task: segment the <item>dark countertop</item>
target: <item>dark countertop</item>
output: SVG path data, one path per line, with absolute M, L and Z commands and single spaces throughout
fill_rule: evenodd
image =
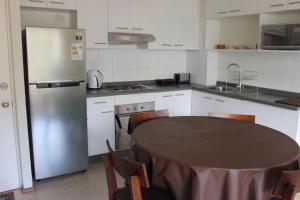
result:
M 228 92 L 224 92 L 216 91 L 211 89 L 207 86 L 196 84 L 187 85 L 185 84 L 181 85 L 167 86 L 159 86 L 151 83 L 151 89 L 138 90 L 126 91 L 112 91 L 103 87 L 103 89 L 97 90 L 87 90 L 87 98 L 97 97 L 110 96 L 122 95 L 135 94 L 145 93 L 160 92 L 174 91 L 183 90 L 187 90 L 192 89 L 192 90 L 204 92 L 212 94 L 226 97 L 258 103 L 277 107 L 296 111 L 300 110 L 300 107 L 288 105 L 287 104 L 277 103 L 276 101 L 283 99 L 295 97 L 300 97 L 299 93 L 288 92 L 284 91 L 270 89 L 264 88 L 259 88 L 259 93 L 244 94 Z
M 89 98 L 94 97 L 109 96 L 124 95 L 133 94 L 146 93 L 161 92 L 174 91 L 183 90 L 187 90 L 192 89 L 192 86 L 190 85 L 186 85 L 187 84 L 183 85 L 165 86 L 151 85 L 151 89 L 138 90 L 124 91 L 112 91 L 108 89 L 104 88 L 99 90 L 87 90 L 87 97 Z

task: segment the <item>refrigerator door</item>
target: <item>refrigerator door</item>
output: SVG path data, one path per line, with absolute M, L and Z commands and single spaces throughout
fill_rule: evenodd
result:
M 26 37 L 25 41 L 26 45 L 26 56 L 28 80 L 29 83 L 35 83 L 41 81 L 66 80 L 85 80 L 86 69 L 85 68 L 85 31 L 76 29 L 67 29 L 45 28 L 27 27 L 25 31 Z
M 30 106 L 32 147 L 34 158 L 34 163 L 35 179 L 37 180 L 61 175 L 74 172 L 81 171 L 87 169 L 88 162 L 87 139 L 86 89 L 86 85 L 85 82 L 77 82 L 65 81 L 61 83 L 57 82 L 42 82 L 35 85 L 30 85 L 29 90 Z

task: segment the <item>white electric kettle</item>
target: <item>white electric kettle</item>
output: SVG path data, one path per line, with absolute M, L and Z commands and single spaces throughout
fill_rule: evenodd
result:
M 98 70 L 89 70 L 87 73 L 87 88 L 90 89 L 100 89 L 103 83 L 103 77 L 102 73 Z

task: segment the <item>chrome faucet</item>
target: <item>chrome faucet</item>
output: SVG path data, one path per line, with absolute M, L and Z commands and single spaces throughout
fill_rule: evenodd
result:
M 239 88 L 241 92 L 242 87 L 241 78 L 241 69 L 239 65 L 235 63 L 230 63 L 232 64 L 228 65 L 227 70 L 227 83 L 228 81 L 228 73 L 230 68 L 235 67 L 238 69 L 239 75 L 238 79 L 239 81 L 237 87 L 238 88 Z

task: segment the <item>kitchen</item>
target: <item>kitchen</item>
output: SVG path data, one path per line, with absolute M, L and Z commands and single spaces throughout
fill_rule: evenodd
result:
M 32 95 L 24 89 L 27 82 L 26 71 L 31 66 L 25 62 L 23 68 L 23 58 L 30 49 L 22 51 L 22 39 L 21 34 L 25 27 L 44 27 L 48 33 L 54 28 L 61 29 L 84 29 L 86 35 L 75 33 L 77 40 L 71 44 L 75 51 L 71 60 L 80 62 L 85 69 L 82 76 L 75 80 L 87 81 L 88 89 L 85 96 L 86 106 L 77 116 L 86 116 L 87 120 L 79 120 L 77 124 L 86 123 L 87 129 L 87 138 L 89 163 L 95 163 L 76 171 L 86 171 L 83 175 L 91 176 L 90 171 L 102 181 L 92 179 L 93 184 L 100 184 L 102 191 L 96 191 L 93 185 L 91 198 L 107 199 L 107 192 L 104 168 L 101 163 L 102 154 L 109 152 L 104 140 L 108 139 L 113 147 L 120 150 L 130 148 L 132 137 L 127 130 L 131 114 L 148 111 L 168 110 L 170 117 L 187 116 L 207 116 L 209 112 L 237 114 L 255 115 L 256 123 L 284 133 L 299 144 L 300 129 L 299 102 L 300 88 L 299 61 L 297 41 L 293 44 L 284 45 L 264 44 L 265 40 L 262 36 L 268 35 L 268 25 L 273 25 L 272 29 L 282 30 L 282 24 L 299 24 L 299 3 L 288 0 L 275 1 L 271 0 L 258 1 L 230 0 L 220 2 L 216 0 L 207 1 L 197 0 L 182 1 L 136 0 L 60 0 L 56 1 L 44 0 L 39 1 L 27 0 L 1 0 L 1 20 L 6 26 L 1 27 L 1 41 L 7 41 L 7 47 L 1 47 L 1 60 L 7 60 L 0 65 L 4 70 L 1 77 L 1 90 L 6 92 L 1 99 L 3 110 L 7 112 L 1 115 L 3 125 L 8 134 L 1 144 L 3 152 L 13 152 L 0 154 L 11 163 L 0 171 L 7 172 L 3 179 L 14 180 L 9 184 L 0 185 L 1 192 L 19 188 L 15 193 L 16 199 L 33 198 L 34 194 L 59 199 L 69 198 L 78 199 L 84 198 L 75 192 L 70 197 L 56 186 L 52 189 L 65 197 L 55 197 L 55 192 L 51 192 L 51 184 L 63 185 L 75 177 L 69 176 L 37 181 L 42 179 L 65 174 L 61 173 L 38 178 L 33 162 L 34 158 L 32 131 L 30 127 L 35 120 L 26 121 L 35 114 L 30 109 L 38 104 L 26 105 L 32 100 L 24 98 Z M 34 51 L 45 58 L 48 65 L 52 65 L 53 59 L 39 51 Z M 42 113 L 46 114 L 52 108 L 45 99 L 39 103 L 47 105 Z M 32 73 L 39 73 L 38 78 L 42 77 L 43 72 L 36 68 Z M 46 49 L 46 43 L 36 42 L 42 48 Z M 83 185 L 87 182 L 74 181 L 79 185 Z M 32 41 L 37 42 L 37 37 L 32 35 Z M 59 87 L 54 84 L 51 90 Z M 10 141 L 9 148 L 4 144 Z M 63 78 L 53 77 L 57 81 Z M 46 99 L 54 98 L 50 94 Z M 58 109 L 67 109 L 66 105 Z M 102 170 L 100 175 L 97 167 Z M 125 142 L 118 145 L 118 141 Z M 237 65 L 229 67 L 232 63 Z M 69 159 L 67 155 L 63 160 Z

